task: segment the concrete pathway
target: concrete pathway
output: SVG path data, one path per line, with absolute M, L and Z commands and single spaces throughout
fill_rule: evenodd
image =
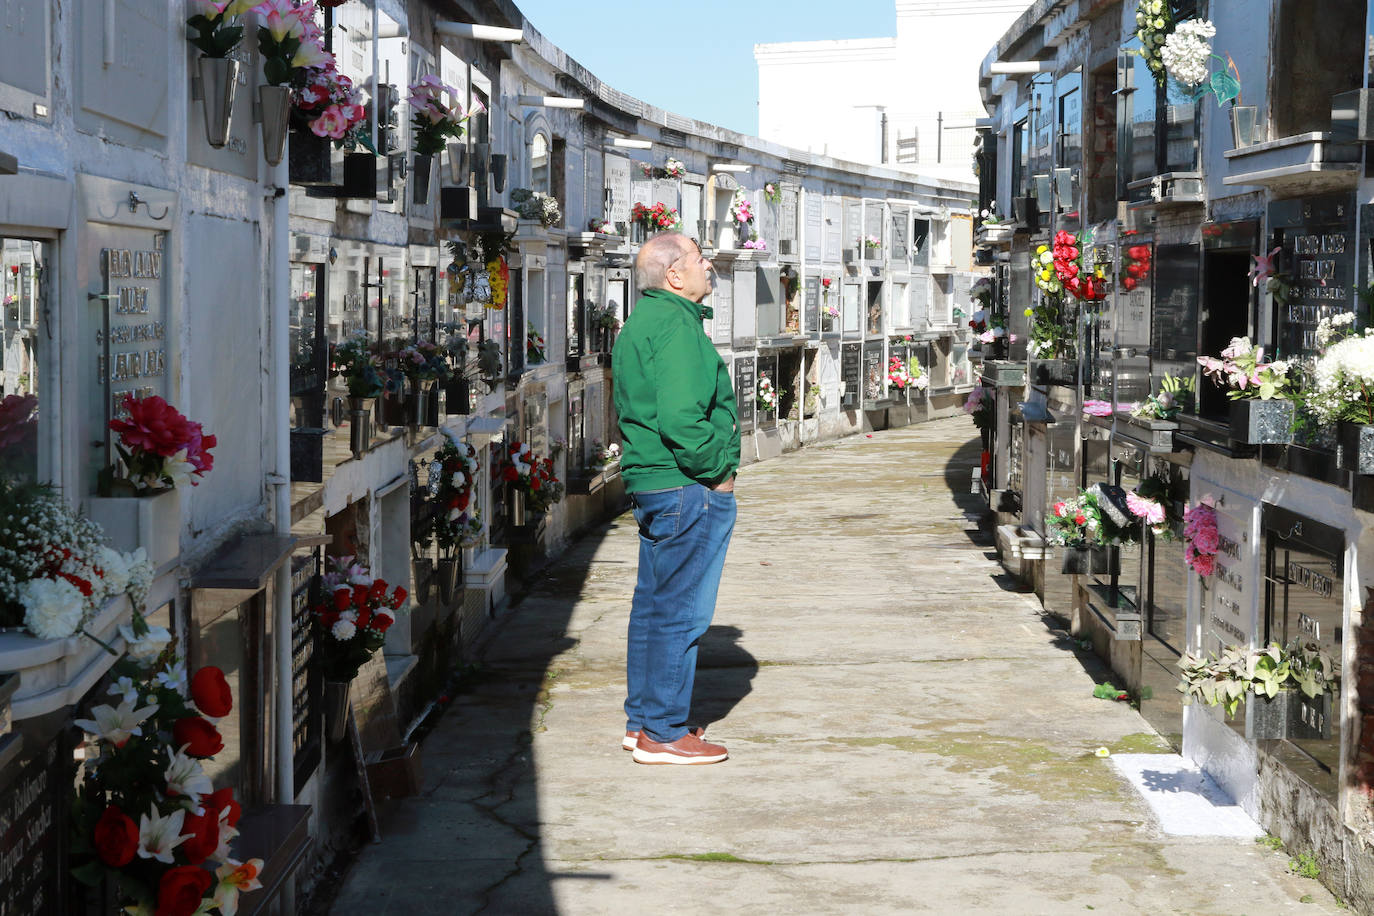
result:
M 1130 706 L 1092 698 L 1090 664 L 1029 596 L 1015 592 L 964 513 L 977 508 L 967 486 L 977 455 L 971 423 L 960 418 L 825 445 L 745 469 L 739 481 L 740 512 L 715 623 L 703 645 L 696 711 L 732 758 L 721 765 L 691 768 L 638 766 L 621 747 L 625 623 L 635 572 L 637 533 L 629 516 L 579 542 L 502 621 L 487 647 L 483 679 L 455 701 L 423 746 L 426 791 L 385 811 L 383 844 L 365 848 L 340 889 L 335 916 L 398 914 L 845 913 L 1335 913 L 1340 908 L 1318 882 L 1287 874 L 1288 857 L 1248 840 L 1167 836 L 1112 762 L 1093 753 L 1101 745 L 1120 753 L 1169 752 Z

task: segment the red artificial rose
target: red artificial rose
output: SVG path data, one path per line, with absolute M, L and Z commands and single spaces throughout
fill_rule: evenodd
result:
M 530 481 L 530 485 L 532 490 L 536 490 L 540 489 L 541 484 L 541 480 L 539 476 L 532 475 Z
M 199 716 L 180 718 L 173 725 L 174 746 L 178 747 L 187 746 L 187 754 L 192 757 L 203 758 L 212 757 L 223 749 L 223 739 L 215 727 L 205 719 Z
M 395 608 L 399 608 L 404 602 L 409 592 L 403 587 L 398 586 L 394 592 L 392 607 Z
M 372 612 L 366 606 L 358 610 L 355 625 L 359 630 L 367 627 L 368 623 L 372 616 Z
M 353 605 L 357 608 L 362 608 L 366 606 L 369 600 L 370 594 L 370 587 L 360 585 L 356 585 L 353 590 Z
M 335 591 L 334 596 L 334 602 L 336 610 L 341 612 L 347 610 L 352 606 L 353 594 L 351 589 L 346 588 L 342 588 Z
M 202 805 L 207 808 L 213 805 L 217 812 L 228 811 L 227 822 L 229 826 L 233 827 L 237 825 L 241 814 L 241 807 L 233 796 L 233 791 L 231 787 L 224 787 L 202 797 Z
M 199 815 L 189 813 L 185 816 L 181 835 L 185 838 L 178 848 L 191 865 L 200 865 L 218 848 L 219 838 L 219 820 L 220 810 L 202 799 L 203 814 Z
M 93 833 L 93 840 L 99 859 L 106 865 L 117 868 L 126 865 L 133 859 L 139 844 L 139 831 L 135 822 L 122 812 L 118 807 L 112 805 L 107 807 L 95 825 Z
M 197 866 L 188 865 L 171 868 L 163 874 L 158 886 L 158 895 L 155 916 L 192 916 L 202 903 L 205 892 L 215 883 L 211 872 Z
M 136 398 L 131 394 L 126 394 L 120 405 L 127 413 L 127 419 L 114 419 L 108 423 L 109 428 L 120 435 L 121 442 L 127 449 L 146 451 L 161 457 L 169 457 L 188 445 L 192 438 L 192 432 L 189 421 L 162 398 L 156 395 L 145 398 Z
M 378 601 L 384 598 L 388 585 L 383 579 L 375 579 L 369 591 L 369 600 Z
M 508 465 L 503 469 L 502 473 L 504 480 L 508 482 L 513 482 L 518 479 L 519 475 L 513 465 Z
M 1128 291 L 1134 290 L 1139 282 L 1135 278 L 1128 276 L 1122 279 L 1122 286 Z
M 206 666 L 198 670 L 192 678 L 190 686 L 192 698 L 197 708 L 203 715 L 218 718 L 228 715 L 234 705 L 232 691 L 221 669 L 214 666 Z

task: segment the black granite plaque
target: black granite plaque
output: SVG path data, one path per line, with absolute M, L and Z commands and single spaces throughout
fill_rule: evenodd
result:
M 60 888 L 59 873 L 62 837 L 67 827 L 63 813 L 65 794 L 71 788 L 70 751 L 64 752 L 64 740 L 60 735 L 52 742 L 0 774 L 0 914 L 47 913 L 60 911 Z
M 804 331 L 809 334 L 818 331 L 820 327 L 820 313 L 819 309 L 820 289 L 819 277 L 808 277 L 804 285 Z
M 735 386 L 739 420 L 739 429 L 742 434 L 754 430 L 757 392 L 755 357 L 739 357 L 734 360 Z
M 1315 334 L 1319 320 L 1355 310 L 1357 300 L 1355 292 L 1356 262 L 1355 218 L 1356 209 L 1352 195 L 1338 194 L 1273 202 L 1269 206 L 1269 221 L 1277 243 L 1282 249 L 1279 266 L 1289 283 L 1286 301 L 1275 303 L 1278 356 L 1289 359 L 1315 359 L 1318 352 Z
M 1162 245 L 1156 245 L 1153 265 L 1154 291 L 1151 349 L 1157 360 L 1166 365 L 1157 375 L 1173 371 L 1182 371 L 1191 376 L 1197 353 L 1197 312 L 1200 293 L 1200 253 L 1197 245 Z
M 852 344 L 843 344 L 841 354 L 841 379 L 845 386 L 845 393 L 859 396 L 862 392 L 862 355 L 861 344 L 856 343 Z

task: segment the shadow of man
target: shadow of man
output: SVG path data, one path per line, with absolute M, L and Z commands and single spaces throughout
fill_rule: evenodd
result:
M 725 719 L 733 709 L 752 690 L 752 681 L 758 670 L 758 660 L 738 643 L 744 633 L 739 627 L 712 625 L 700 641 L 698 653 L 698 675 L 694 684 L 692 704 L 692 720 L 694 725 L 706 726 Z

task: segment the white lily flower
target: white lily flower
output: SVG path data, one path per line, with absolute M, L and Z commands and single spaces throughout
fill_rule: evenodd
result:
M 143 858 L 151 858 L 169 865 L 174 863 L 173 850 L 187 838 L 182 833 L 186 811 L 180 808 L 166 816 L 160 816 L 155 805 L 151 805 L 149 814 L 140 816 L 138 857 Z
M 117 747 L 121 747 L 133 736 L 142 735 L 141 723 L 158 710 L 158 704 L 151 704 L 135 710 L 133 702 L 126 699 L 117 708 L 103 704 L 92 709 L 93 720 L 87 719 L 74 720 L 74 724 L 86 731 L 112 743 Z
M 147 633 L 140 637 L 136 635 L 131 625 L 123 624 L 117 629 L 127 642 L 127 653 L 131 659 L 140 664 L 146 665 L 154 661 L 171 641 L 172 637 L 168 629 L 161 627 L 149 627 Z
M 111 694 L 119 696 L 125 701 L 131 704 L 136 704 L 140 696 L 138 689 L 130 676 L 124 676 L 117 679 L 108 692 Z
M 183 748 L 174 754 L 165 773 L 168 795 L 183 796 L 189 800 L 193 807 L 199 808 L 201 796 L 213 793 L 213 785 L 209 777 L 205 774 L 199 761 L 186 755 Z

